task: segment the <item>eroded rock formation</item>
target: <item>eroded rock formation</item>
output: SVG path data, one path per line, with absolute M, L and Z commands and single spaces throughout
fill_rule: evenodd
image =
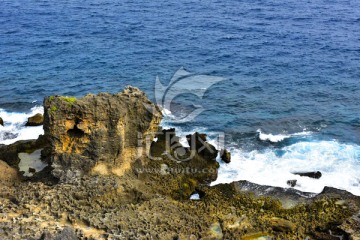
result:
M 101 93 L 97 95 L 89 94 L 79 99 L 71 97 L 54 96 L 48 97 L 44 100 L 44 131 L 50 142 L 51 156 L 51 161 L 53 169 L 52 174 L 63 181 L 71 181 L 82 175 L 91 171 L 96 171 L 106 174 L 112 172 L 118 174 L 122 174 L 138 156 L 137 153 L 147 145 L 138 140 L 138 134 L 151 135 L 157 131 L 161 118 L 161 114 L 155 105 L 150 102 L 143 92 L 136 88 L 132 87 L 128 87 L 122 92 L 117 94 Z

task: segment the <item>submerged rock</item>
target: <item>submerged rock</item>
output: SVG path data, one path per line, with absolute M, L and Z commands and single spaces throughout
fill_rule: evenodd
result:
M 117 94 L 99 93 L 98 95 L 90 94 L 78 99 L 71 97 L 54 96 L 48 97 L 44 100 L 44 131 L 50 142 L 52 170 L 53 175 L 63 181 L 74 181 L 94 168 L 95 171 L 101 169 L 100 174 L 106 174 L 110 172 L 120 175 L 124 173 L 125 170 L 130 168 L 132 162 L 136 159 L 145 155 L 149 147 L 141 136 L 153 137 L 157 131 L 162 116 L 159 110 L 146 96 L 143 92 L 136 88 L 132 87 L 128 87 L 124 91 Z
M 226 163 L 230 163 L 231 161 L 231 153 L 225 149 L 222 149 L 220 153 L 220 156 L 223 162 L 224 161 Z
M 44 118 L 42 114 L 38 113 L 37 114 L 31 117 L 29 117 L 27 123 L 26 122 L 25 126 L 38 126 L 43 125 Z
M 304 176 L 316 179 L 320 179 L 322 175 L 323 174 L 319 171 L 315 171 L 317 172 L 297 172 L 293 173 L 293 174 L 301 176 Z

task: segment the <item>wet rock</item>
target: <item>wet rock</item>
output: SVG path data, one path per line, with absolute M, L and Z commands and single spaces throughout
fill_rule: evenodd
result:
M 231 153 L 225 149 L 222 149 L 220 153 L 220 156 L 223 162 L 224 161 L 226 163 L 230 163 L 231 161 Z
M 0 116 L 0 125 L 4 126 L 4 123 L 2 118 Z
M 44 118 L 42 114 L 38 113 L 37 114 L 31 117 L 29 117 L 27 123 L 26 122 L 25 126 L 38 126 L 43 125 Z
M 297 182 L 297 180 L 288 180 L 287 183 L 287 185 L 291 187 L 295 187 Z
M 269 222 L 270 225 L 274 231 L 287 232 L 294 232 L 296 229 L 296 225 L 290 221 L 280 218 L 279 218 L 274 217 L 270 219 Z
M 304 176 L 316 179 L 320 179 L 322 175 L 323 174 L 319 171 L 315 171 L 317 172 L 297 172 L 293 173 L 293 174 L 301 176 Z
M 44 101 L 44 131 L 50 142 L 51 154 L 51 162 L 54 169 L 52 173 L 62 181 L 74 181 L 90 171 L 97 164 L 101 165 L 98 169 L 107 166 L 114 173 L 120 175 L 124 173 L 139 156 L 144 156 L 150 147 L 146 143 L 147 138 L 153 138 L 158 129 L 159 124 L 162 116 L 159 110 L 146 96 L 143 92 L 136 88 L 132 87 L 128 87 L 124 91 L 117 94 L 99 93 L 98 95 L 90 94 L 78 99 L 71 97 L 55 96 L 47 97 Z
M 298 203 L 309 198 L 316 196 L 317 194 L 309 192 L 302 192 L 292 188 L 285 189 L 280 187 L 276 187 L 264 185 L 261 185 L 250 182 L 243 180 L 241 180 L 233 183 L 237 190 L 237 191 L 244 192 L 251 192 L 258 196 L 270 196 L 274 198 L 278 199 L 281 201 L 284 199 L 294 201 Z
M 331 187 L 325 186 L 321 193 L 317 196 L 322 196 L 324 195 L 334 197 L 334 198 L 337 197 L 344 200 L 345 199 L 358 199 L 358 197 L 354 195 L 347 191 Z
M 36 169 L 30 167 L 29 170 L 28 168 L 29 173 L 35 173 L 36 171 Z

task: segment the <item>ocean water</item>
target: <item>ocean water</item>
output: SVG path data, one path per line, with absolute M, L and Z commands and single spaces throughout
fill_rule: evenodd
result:
M 219 179 L 213 184 L 243 179 L 262 184 L 286 187 L 286 180 L 297 179 L 298 184 L 295 188 L 305 191 L 320 192 L 324 186 L 333 186 L 360 195 L 360 67 L 360 2 L 344 0 L 285 1 L 204 1 L 200 0 L 174 1 L 119 1 L 109 0 L 87 1 L 26 1 L 2 0 L 0 4 L 0 113 L 6 124 L 0 128 L 0 143 L 9 144 L 17 140 L 35 138 L 42 133 L 41 127 L 29 128 L 24 127 L 26 118 L 41 111 L 42 98 L 48 95 L 57 95 L 81 96 L 89 92 L 118 92 L 128 85 L 136 86 L 143 90 L 154 101 L 156 75 L 165 87 L 176 71 L 182 67 L 193 73 L 226 78 L 203 91 L 202 97 L 189 93 L 181 94 L 175 98 L 168 111 L 175 115 L 188 115 L 200 104 L 205 110 L 192 121 L 181 123 L 164 119 L 163 126 L 175 126 L 180 134 L 197 130 L 212 134 L 220 132 L 225 133 L 225 146 L 232 151 L 232 163 L 221 165 Z M 296 176 L 293 172 L 318 170 L 323 173 L 322 178 L 317 180 Z

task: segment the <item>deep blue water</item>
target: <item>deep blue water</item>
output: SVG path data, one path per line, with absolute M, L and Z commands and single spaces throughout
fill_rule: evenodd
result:
M 96 1 L 33 1 L 0 0 L 0 109 L 9 112 L 23 112 L 40 103 L 44 96 L 57 94 L 81 96 L 89 92 L 95 93 L 103 91 L 118 92 L 128 85 L 136 86 L 145 91 L 150 98 L 154 100 L 154 87 L 156 75 L 166 85 L 174 73 L 182 66 L 192 73 L 223 77 L 228 80 L 217 83 L 206 91 L 203 100 L 188 94 L 177 97 L 173 106 L 172 113 L 191 111 L 191 104 L 200 104 L 207 109 L 193 121 L 185 124 L 173 124 L 187 131 L 204 127 L 208 131 L 226 131 L 228 144 L 232 143 L 237 149 L 251 150 L 261 148 L 269 149 L 278 148 L 305 141 L 335 141 L 339 143 L 360 145 L 360 2 L 348 0 L 280 1 L 239 1 L 233 0 L 211 1 L 194 0 L 184 1 L 116 1 L 112 0 Z M 259 140 L 258 129 L 267 134 L 288 134 L 310 131 L 310 136 L 293 137 L 276 144 Z M 355 152 L 354 159 L 360 162 L 360 154 Z

